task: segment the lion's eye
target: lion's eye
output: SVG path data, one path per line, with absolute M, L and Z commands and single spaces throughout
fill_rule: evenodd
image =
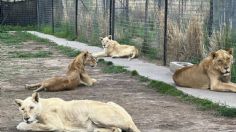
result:
M 30 110 L 34 109 L 34 107 L 32 106 L 30 106 Z
M 23 108 L 20 110 L 24 111 L 24 108 Z

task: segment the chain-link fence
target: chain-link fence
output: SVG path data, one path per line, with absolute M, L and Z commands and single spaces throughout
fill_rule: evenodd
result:
M 195 63 L 199 62 L 203 58 L 207 56 L 209 52 L 222 48 L 236 48 L 236 0 L 16 0 L 19 2 L 5 2 L 8 0 L 0 0 L 0 22 L 5 23 L 13 17 L 18 15 L 21 18 L 25 20 L 25 13 L 19 11 L 18 5 L 24 6 L 24 9 L 35 9 L 32 14 L 27 14 L 30 16 L 35 14 L 37 18 L 33 17 L 36 21 L 40 31 L 53 34 L 60 37 L 65 37 L 71 39 L 77 39 L 78 41 L 85 42 L 92 45 L 101 46 L 99 38 L 111 34 L 115 40 L 123 44 L 135 45 L 141 52 L 141 56 L 145 59 L 153 60 L 159 64 L 167 64 L 172 61 L 189 61 Z M 233 66 L 233 79 L 235 79 L 236 70 Z M 35 7 L 31 3 L 36 1 Z M 12 10 L 6 13 L 5 9 Z M 16 17 L 16 21 L 22 22 Z M 26 20 L 32 20 L 30 18 Z
M 0 24 L 3 25 L 35 25 L 37 21 L 37 2 L 34 0 L 15 1 L 11 0 L 0 0 Z

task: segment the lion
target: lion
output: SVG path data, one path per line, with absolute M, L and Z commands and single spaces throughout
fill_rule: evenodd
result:
M 132 58 L 138 57 L 139 52 L 137 48 L 134 46 L 126 45 L 122 45 L 117 42 L 118 41 L 112 40 L 112 38 L 110 34 L 109 36 L 105 37 L 104 38 L 100 37 L 102 45 L 102 46 L 104 50 L 103 52 L 94 53 L 93 56 L 98 57 L 110 57 L 115 58 L 124 57 L 128 57 L 129 60 L 134 59 Z
M 236 84 L 230 82 L 231 76 L 231 68 L 233 61 L 233 50 L 232 48 L 227 50 L 221 50 L 223 49 L 213 52 L 212 52 L 198 64 L 197 64 L 179 69 L 174 73 L 173 78 L 174 82 L 179 86 L 204 89 L 209 89 L 215 91 L 221 91 L 236 92 Z
M 69 64 L 67 73 L 63 76 L 56 76 L 45 80 L 40 83 L 33 84 L 29 85 L 25 85 L 26 89 L 34 89 L 38 87 L 39 88 L 34 91 L 37 92 L 44 90 L 47 91 L 54 91 L 71 90 L 77 87 L 78 85 L 83 84 L 87 86 L 92 86 L 95 82 L 96 84 L 96 79 L 91 78 L 85 70 L 85 65 L 91 65 L 89 66 L 94 67 L 97 65 L 97 61 L 96 58 L 93 57 L 92 54 L 86 51 L 87 52 L 82 52 L 74 58 L 72 62 Z
M 16 128 L 22 131 L 48 131 L 73 132 L 71 131 L 78 132 L 119 132 L 123 131 L 136 132 L 141 132 L 136 126 L 133 121 L 131 117 L 126 110 L 117 104 L 112 102 L 105 103 L 97 101 L 89 100 L 79 100 L 65 101 L 59 98 L 50 98 L 46 99 L 42 98 L 39 98 L 39 94 L 35 92 L 29 97 L 24 100 L 19 99 L 15 99 L 15 103 L 19 106 L 19 110 L 23 117 L 23 122 L 19 123 Z

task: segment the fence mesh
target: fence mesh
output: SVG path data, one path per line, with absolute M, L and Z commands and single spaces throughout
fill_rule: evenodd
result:
M 164 16 L 163 12 L 161 15 L 160 4 L 157 0 L 116 0 L 115 7 L 115 28 L 114 26 L 115 34 L 115 39 L 116 39 L 120 42 L 126 44 L 134 45 L 139 48 L 142 53 L 150 59 L 161 60 L 163 55 L 163 22 Z
M 85 1 L 81 0 L 79 1 L 78 2 L 78 40 L 89 43 L 93 45 L 101 46 L 99 37 L 101 37 L 105 36 L 109 34 L 109 12 L 110 6 L 109 8 L 110 2 L 110 0 L 87 0 Z
M 37 13 L 38 21 L 38 26 L 39 30 L 40 30 L 46 33 L 51 33 L 53 29 L 53 16 L 52 18 L 53 14 L 53 0 L 38 0 L 37 7 L 38 15 Z
M 37 2 L 34 0 L 16 1 L 4 0 L 0 0 L 0 24 L 3 25 L 7 25 L 5 24 L 12 25 L 35 25 L 37 22 Z
M 53 8 L 54 30 L 54 34 L 60 37 L 66 37 L 70 39 L 74 39 L 76 36 L 76 14 L 75 16 L 76 10 L 76 0 L 53 0 Z

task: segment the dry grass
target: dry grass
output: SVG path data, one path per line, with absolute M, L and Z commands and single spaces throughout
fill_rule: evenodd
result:
M 214 30 L 212 35 L 209 39 L 210 48 L 208 49 L 211 51 L 215 51 L 219 49 L 228 47 L 227 42 L 229 41 L 226 39 L 230 39 L 231 38 L 232 30 L 232 26 L 227 26 L 226 24 L 222 24 L 224 25 L 221 25 L 219 30 Z
M 190 60 L 192 59 L 192 55 L 193 56 L 197 58 L 203 58 L 204 56 L 205 51 L 203 37 L 204 39 L 203 32 L 203 24 L 202 20 L 198 17 L 192 17 L 189 22 L 188 25 L 187 29 L 185 33 L 186 38 L 185 39 L 185 47 L 186 45 L 188 50 L 184 53 L 186 53 L 186 58 L 184 59 Z
M 174 21 L 170 19 L 168 19 L 167 32 L 167 40 L 168 44 L 167 49 L 168 54 L 167 59 L 168 57 L 168 62 L 173 61 L 182 61 L 191 60 L 193 56 L 198 58 L 202 58 L 204 56 L 205 52 L 204 44 L 203 37 L 204 39 L 203 32 L 203 20 L 196 16 L 198 16 L 199 15 L 194 15 L 189 21 L 185 29 L 181 29 L 176 21 Z M 161 10 L 159 14 L 160 27 L 163 33 L 164 31 L 164 12 Z

